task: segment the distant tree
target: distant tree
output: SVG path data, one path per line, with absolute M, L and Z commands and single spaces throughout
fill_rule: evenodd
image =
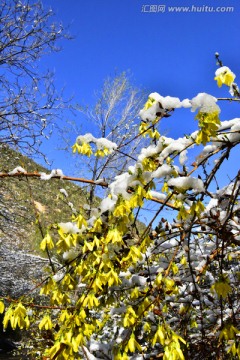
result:
M 0 0 L 0 67 L 1 71 L 0 80 L 1 91 L 0 98 L 0 143 L 8 144 L 28 153 L 33 153 L 37 151 L 42 137 L 45 136 L 50 129 L 48 127 L 52 120 L 56 118 L 59 110 L 63 105 L 63 101 L 55 89 L 53 79 L 53 75 L 50 71 L 42 72 L 39 68 L 40 61 L 44 55 L 60 49 L 56 45 L 59 40 L 68 36 L 64 33 L 62 25 L 53 22 L 53 12 L 50 10 L 44 10 L 40 1 Z
M 108 181 L 112 179 L 117 175 L 125 171 L 129 165 L 133 162 L 139 149 L 139 145 L 143 140 L 138 137 L 139 112 L 143 105 L 146 97 L 144 91 L 132 85 L 130 77 L 126 71 L 106 79 L 101 90 L 96 92 L 96 102 L 94 106 L 79 107 L 79 109 L 84 116 L 88 123 L 92 125 L 92 132 L 97 137 L 105 138 L 117 144 L 119 150 L 107 155 L 96 157 L 94 161 L 90 160 L 86 160 L 86 166 L 82 166 L 82 159 L 80 165 L 77 166 L 80 170 L 82 174 L 94 180 L 104 179 Z M 96 189 L 96 185 L 91 185 L 89 199 L 91 205 Z M 129 143 L 129 145 L 124 146 L 124 150 L 121 151 L 121 145 Z
M 189 100 L 152 93 L 141 111 L 138 137 L 148 136 L 149 144 L 141 148 L 135 162 L 125 171 L 108 183 L 99 182 L 100 186 L 108 186 L 108 194 L 97 207 L 81 203 L 78 210 L 74 210 L 71 221 L 51 225 L 41 243 L 41 249 L 48 252 L 50 259 L 62 258 L 62 262 L 50 270 L 44 282 L 38 283 L 44 304 L 37 304 L 26 296 L 19 299 L 1 298 L 0 303 L 0 312 L 5 312 L 3 323 L 5 329 L 9 324 L 14 328 L 29 328 L 31 323 L 38 327 L 41 337 L 49 340 L 34 342 L 39 352 L 32 351 L 35 357 L 50 359 L 133 360 L 153 359 L 174 360 L 237 360 L 240 356 L 239 330 L 240 326 L 240 215 L 240 170 L 236 163 L 234 176 L 222 186 L 218 186 L 224 162 L 232 158 L 232 150 L 240 147 L 240 119 L 236 118 L 221 122 L 218 99 L 206 93 L 201 93 Z M 197 113 L 198 126 L 193 133 L 174 139 L 159 134 L 159 122 L 174 109 L 189 108 Z M 98 157 L 107 156 L 124 149 L 129 143 L 117 144 L 109 139 L 87 134 L 78 138 L 72 149 L 79 154 Z M 240 102 L 239 90 L 234 82 L 235 76 L 230 69 L 221 64 L 214 77 L 219 86 L 227 85 L 233 95 L 229 100 Z M 154 216 L 149 214 L 144 228 L 140 232 L 136 225 L 140 213 L 148 202 L 154 202 L 159 206 Z M 167 208 L 172 210 L 171 218 L 165 219 L 161 213 Z M 10 176 L 47 176 L 38 174 L 28 174 L 24 172 Z M 192 154 L 197 155 L 193 163 L 188 162 L 188 153 Z M 79 179 L 92 184 L 93 180 Z M 1 173 L 0 177 L 9 176 Z

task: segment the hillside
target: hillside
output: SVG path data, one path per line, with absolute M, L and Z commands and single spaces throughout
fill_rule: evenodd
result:
M 39 253 L 39 244 L 42 238 L 38 223 L 39 220 L 44 232 L 45 232 L 48 225 L 52 223 L 69 221 L 72 213 L 69 203 L 72 203 L 77 210 L 86 200 L 87 194 L 85 190 L 71 182 L 62 180 L 57 178 L 46 181 L 35 178 L 17 177 L 13 178 L 0 178 L 0 241 L 6 248 L 25 251 L 37 254 Z M 32 160 L 26 157 L 4 145 L 0 146 L 0 172 L 9 172 L 18 166 L 23 167 L 26 171 L 31 172 L 37 171 L 49 173 L 49 171 Z M 59 189 L 65 189 L 69 197 L 66 197 Z

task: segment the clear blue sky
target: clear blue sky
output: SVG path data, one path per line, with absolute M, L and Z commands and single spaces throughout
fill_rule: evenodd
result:
M 57 87 L 65 86 L 67 95 L 74 95 L 77 103 L 92 103 L 94 99 L 94 91 L 100 88 L 104 79 L 109 75 L 113 75 L 115 70 L 121 71 L 130 70 L 133 75 L 135 85 L 143 87 L 150 92 L 158 92 L 163 96 L 169 95 L 184 98 L 190 98 L 201 92 L 207 92 L 215 96 L 228 96 L 228 90 L 226 86 L 218 90 L 216 83 L 213 79 L 216 68 L 214 53 L 218 51 L 224 64 L 230 67 L 237 76 L 236 80 L 240 85 L 240 71 L 239 67 L 240 51 L 240 5 L 239 0 L 226 1 L 218 0 L 187 0 L 181 1 L 164 0 L 43 0 L 44 6 L 53 8 L 58 20 L 62 21 L 65 26 L 69 25 L 69 31 L 74 36 L 74 40 L 62 42 L 62 51 L 44 59 L 44 65 L 55 70 Z M 174 116 L 164 120 L 163 130 L 168 132 L 168 136 L 178 137 L 193 130 L 193 115 L 185 109 L 185 113 L 175 112 Z M 221 116 L 222 120 L 239 116 L 239 105 L 224 104 Z M 60 167 L 69 175 L 68 163 L 64 162 L 48 145 L 49 157 L 54 159 L 53 168 Z M 173 6 L 188 6 L 194 11 L 188 12 L 170 12 L 167 8 Z M 211 10 L 220 7 L 233 7 L 233 11 L 209 12 L 206 7 Z M 152 4 L 165 7 L 165 11 L 150 12 Z M 85 129 L 91 131 L 85 124 Z

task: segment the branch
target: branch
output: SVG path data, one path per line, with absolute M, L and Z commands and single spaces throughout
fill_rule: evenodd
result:
M 197 277 L 196 278 L 196 282 L 198 283 L 201 277 L 201 276 L 207 268 L 208 266 L 216 257 L 221 251 L 223 249 L 219 248 L 216 248 L 218 249 L 215 249 L 207 259 L 206 263 L 205 263 L 199 271 L 199 273 Z
M 21 302 L 21 303 L 23 306 L 32 308 L 41 309 L 46 309 L 63 310 L 74 310 L 77 308 L 73 306 L 67 307 L 60 306 L 48 305 L 40 305 L 32 303 L 27 303 L 19 301 L 19 299 L 13 299 L 9 297 L 2 297 L 0 298 L 10 303 L 15 303 L 17 304 Z
M 234 101 L 238 101 L 239 103 L 240 99 L 240 98 L 217 98 L 218 101 L 231 101 L 229 102 Z
M 88 179 L 75 177 L 68 176 L 62 175 L 64 176 L 54 175 L 50 177 L 52 178 L 50 179 L 57 179 L 62 180 L 79 182 L 83 183 L 87 183 L 93 185 L 101 186 L 107 188 L 108 188 L 109 184 L 107 182 L 98 180 L 96 181 Z M 41 174 L 37 172 L 33 172 L 27 173 L 18 172 L 13 174 L 0 172 L 0 178 L 15 177 L 30 177 L 41 178 Z M 154 197 L 151 197 L 153 198 L 147 200 L 156 202 L 171 208 L 172 209 L 177 210 L 179 209 L 172 204 L 163 200 L 158 199 Z M 133 193 L 133 190 L 129 189 L 128 188 L 128 193 Z
M 79 178 L 77 177 L 65 176 L 54 175 L 50 178 L 57 178 L 62 180 L 73 181 L 79 182 L 92 184 L 97 185 L 99 185 L 103 187 L 108 187 L 108 185 L 107 183 L 103 181 L 99 182 L 100 181 L 94 181 L 89 179 Z M 19 172 L 14 174 L 4 173 L 0 173 L 0 178 L 11 177 L 30 177 L 41 178 L 41 174 L 37 172 L 23 173 Z

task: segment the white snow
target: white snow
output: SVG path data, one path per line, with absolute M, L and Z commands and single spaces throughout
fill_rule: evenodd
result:
M 163 96 L 162 97 L 159 93 L 155 92 L 153 94 L 152 92 L 149 96 L 149 98 L 161 103 L 162 102 Z
M 64 277 L 65 274 L 64 273 L 59 271 L 60 272 L 58 272 L 53 276 L 53 280 L 56 282 L 57 282 L 61 281 Z
M 72 202 L 68 202 L 68 205 L 71 209 L 73 213 L 76 213 L 76 208 L 75 210 L 74 206 Z
M 234 118 L 234 119 L 223 121 L 222 121 L 220 126 L 219 129 L 221 131 L 226 130 L 224 129 L 228 129 L 235 125 L 235 124 L 240 123 L 240 118 Z
M 199 266 L 195 267 L 195 270 L 200 271 L 201 271 L 204 266 L 205 266 L 206 262 L 206 260 L 202 260 L 198 265 Z
M 64 175 L 61 169 L 53 169 L 50 174 L 47 174 L 43 172 L 40 172 L 40 179 L 43 180 L 49 180 L 53 177 L 60 177 L 61 179 L 65 176 Z
M 108 198 L 104 198 L 101 203 L 100 206 L 101 213 L 103 213 L 107 211 L 112 211 L 114 208 L 116 201 L 112 200 L 111 198 L 107 197 Z
M 77 225 L 76 224 L 71 222 L 68 222 L 64 223 L 62 222 L 58 224 L 60 228 L 61 228 L 64 233 L 73 234 L 79 233 L 79 229 Z
M 179 243 L 176 239 L 172 239 L 170 240 L 164 241 L 160 246 L 162 247 L 160 248 L 166 249 L 170 249 L 174 247 L 179 245 Z
M 161 152 L 159 155 L 158 159 L 160 162 L 160 163 L 164 161 L 167 157 L 175 152 L 181 153 L 181 152 L 185 151 L 187 147 L 191 146 L 193 141 L 192 140 L 191 138 L 179 138 L 175 140 L 175 139 L 164 137 L 162 137 L 162 140 L 164 140 L 164 145 L 167 145 Z M 186 154 L 187 153 L 183 154 L 181 160 L 183 161 L 185 159 L 186 155 Z
M 198 95 L 191 100 L 192 108 L 192 110 L 190 111 L 195 112 L 199 107 L 199 111 L 208 113 L 211 112 L 216 112 L 214 111 L 220 112 L 220 109 L 218 105 L 216 104 L 217 100 L 215 97 L 206 93 L 199 93 Z
M 88 360 L 103 360 L 103 359 L 95 357 L 95 356 L 90 353 L 90 351 L 86 348 L 87 347 L 83 345 L 82 347 L 84 348 L 84 352 Z
M 150 157 L 154 155 L 159 153 L 162 149 L 163 148 L 162 141 L 160 141 L 165 139 L 163 138 L 160 139 L 157 145 L 154 145 L 152 144 L 146 148 L 142 148 L 140 155 L 139 154 L 138 159 L 140 162 L 144 160 L 145 158 Z M 132 171 L 132 166 L 131 169 Z M 134 172 L 133 170 L 132 172 Z
M 218 199 L 212 198 L 208 204 L 205 209 L 205 212 L 208 212 L 213 208 L 218 206 Z
M 59 191 L 66 197 L 68 197 L 68 195 L 67 191 L 63 188 L 62 187 Z
M 65 177 L 64 176 L 63 171 L 60 169 L 53 169 L 51 173 L 52 176 L 57 176 L 61 178 Z
M 90 342 L 89 350 L 92 351 L 100 351 L 105 350 L 103 349 L 107 346 L 104 344 L 100 343 L 93 339 L 91 339 Z
M 110 314 L 112 315 L 117 314 L 121 314 L 125 312 L 126 310 L 126 306 L 122 306 L 122 307 L 113 308 L 110 310 Z
M 127 191 L 127 189 L 129 185 L 134 178 L 133 176 L 128 173 L 124 173 L 115 177 L 115 181 L 111 183 L 109 187 L 114 200 L 116 200 L 118 195 L 121 194 L 125 200 L 130 198 L 130 194 Z
M 156 170 L 152 172 L 151 176 L 154 180 L 154 178 L 159 178 L 164 177 L 171 174 L 173 170 L 174 169 L 170 166 L 166 164 L 164 164 L 161 166 Z
M 157 116 L 156 114 L 159 113 L 163 113 L 164 111 L 165 110 L 160 108 L 158 101 L 151 106 L 151 107 L 146 110 L 142 109 L 141 111 L 140 109 L 139 115 L 143 121 L 147 122 L 151 122 L 155 120 Z
M 80 144 L 94 142 L 95 138 L 91 133 L 88 133 L 84 135 L 80 135 L 76 138 L 78 139 L 76 140 L 78 144 Z
M 25 169 L 20 166 L 19 166 L 15 168 L 7 174 L 12 175 L 19 173 L 26 174 L 27 172 Z
M 131 282 L 133 285 L 144 286 L 146 285 L 146 281 L 147 282 L 145 277 L 137 275 L 133 275 L 131 279 Z
M 156 191 L 151 190 L 150 192 L 151 196 L 159 200 L 166 200 L 166 195 L 162 193 L 160 193 Z
M 149 94 L 149 99 L 151 99 L 155 101 L 150 108 L 146 109 L 148 110 L 142 109 L 139 113 L 139 114 L 142 120 L 146 122 L 150 121 L 150 122 L 155 120 L 157 116 L 157 112 L 158 114 L 165 113 L 167 109 L 168 110 L 169 110 L 182 107 L 182 104 L 179 98 L 175 97 L 168 96 L 164 97 L 159 94 L 156 92 Z
M 187 157 L 187 150 L 183 150 L 183 152 L 182 150 L 179 156 L 179 161 L 181 165 L 184 165 L 186 162 L 188 158 Z
M 96 137 L 94 142 L 95 142 L 98 149 L 102 149 L 106 148 L 110 150 L 110 152 L 115 150 L 117 148 L 117 144 L 105 138 L 100 138 L 96 139 Z
M 178 99 L 180 98 L 168 96 L 164 97 L 159 94 L 160 93 L 154 92 L 156 93 L 151 93 L 149 96 L 149 98 L 153 99 L 161 104 L 164 109 L 170 109 L 177 108 L 181 107 L 181 101 Z
M 240 140 L 240 118 L 239 121 L 232 126 L 231 129 L 232 132 L 236 132 L 234 133 L 230 133 L 228 136 L 229 141 L 232 142 L 236 142 Z
M 219 197 L 223 197 L 221 196 L 227 195 L 231 196 L 232 195 L 234 196 L 240 185 L 240 183 L 239 181 L 236 185 L 236 187 L 234 182 L 231 182 L 230 184 L 222 188 L 217 191 L 217 196 Z M 235 188 L 235 192 L 234 190 Z
M 215 143 L 211 145 L 206 145 L 203 150 L 196 158 L 196 164 L 198 164 L 202 161 L 211 153 L 215 151 L 218 147 L 216 143 Z
M 188 108 L 192 107 L 191 101 L 187 98 L 187 99 L 182 100 L 182 102 L 181 103 L 183 108 Z
M 68 250 L 70 251 L 65 251 L 63 254 L 63 259 L 66 260 L 70 260 L 70 261 L 77 257 L 77 256 L 79 252 L 75 249 L 71 248 L 73 249 Z
M 223 66 L 219 68 L 215 71 L 215 75 L 218 76 L 227 72 L 232 72 L 229 67 L 225 66 Z
M 168 96 L 163 98 L 161 103 L 164 109 L 169 109 L 180 108 L 182 105 L 180 99 L 176 97 L 175 97 Z
M 43 173 L 45 172 L 40 172 L 40 176 L 41 174 L 40 179 L 43 180 L 50 180 L 52 178 L 52 174 L 51 173 L 49 174 Z
M 168 186 L 177 188 L 181 190 L 185 190 L 192 189 L 195 191 L 193 192 L 203 192 L 204 190 L 204 185 L 202 180 L 197 178 L 189 177 L 176 177 L 178 178 L 173 178 L 168 181 Z
M 81 145 L 81 144 L 88 143 L 94 143 L 96 146 L 98 150 L 103 150 L 101 149 L 107 148 L 111 154 L 117 147 L 117 144 L 105 138 L 96 138 L 90 133 L 86 133 L 88 134 L 78 136 L 76 140 L 77 143 Z
M 100 184 L 104 182 L 104 180 L 105 179 L 101 178 L 97 180 L 95 180 L 95 184 Z

